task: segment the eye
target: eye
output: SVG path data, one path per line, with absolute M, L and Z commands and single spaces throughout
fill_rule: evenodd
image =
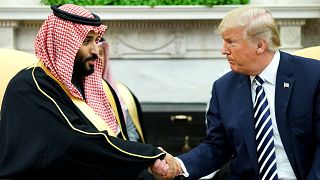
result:
M 230 39 L 224 39 L 225 43 L 230 44 L 231 44 L 232 40 Z
M 84 46 L 85 45 L 89 44 L 90 40 L 89 39 L 85 39 L 83 42 Z
M 228 41 L 227 39 L 227 44 L 232 47 L 236 46 L 237 42 L 238 41 L 234 40 L 229 39 Z

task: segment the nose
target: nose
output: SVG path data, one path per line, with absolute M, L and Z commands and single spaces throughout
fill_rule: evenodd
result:
M 227 47 L 226 43 L 224 43 L 222 49 L 221 50 L 221 54 L 224 55 L 229 55 L 230 53 L 230 51 Z
M 99 54 L 99 50 L 98 45 L 97 43 L 91 43 L 93 44 L 91 48 L 90 49 L 90 53 L 93 54 L 97 55 L 98 58 Z

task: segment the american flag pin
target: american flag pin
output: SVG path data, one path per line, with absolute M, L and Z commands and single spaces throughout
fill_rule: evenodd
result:
M 288 82 L 284 82 L 283 86 L 285 87 L 283 88 L 289 88 L 289 83 Z

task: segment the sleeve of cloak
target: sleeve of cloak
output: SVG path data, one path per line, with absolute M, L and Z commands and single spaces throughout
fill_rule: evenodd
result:
M 97 131 L 64 93 L 60 86 L 43 73 L 38 67 L 34 73 L 39 86 L 53 99 L 55 104 L 40 92 L 36 84 L 31 70 L 23 70 L 10 81 L 4 96 L 1 112 L 0 131 L 0 178 L 31 177 L 66 177 L 86 179 L 136 179 L 140 172 L 152 164 L 157 158 L 161 159 L 166 155 L 157 148 L 150 145 L 136 142 L 132 142 L 109 136 L 106 133 Z

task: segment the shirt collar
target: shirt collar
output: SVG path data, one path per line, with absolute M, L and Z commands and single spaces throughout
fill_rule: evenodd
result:
M 277 71 L 279 65 L 280 59 L 280 52 L 277 50 L 274 55 L 271 61 L 265 69 L 259 74 L 260 78 L 267 82 L 272 83 L 270 84 L 275 85 L 276 81 Z M 255 77 L 256 76 L 250 76 L 251 83 L 251 85 L 253 81 Z

